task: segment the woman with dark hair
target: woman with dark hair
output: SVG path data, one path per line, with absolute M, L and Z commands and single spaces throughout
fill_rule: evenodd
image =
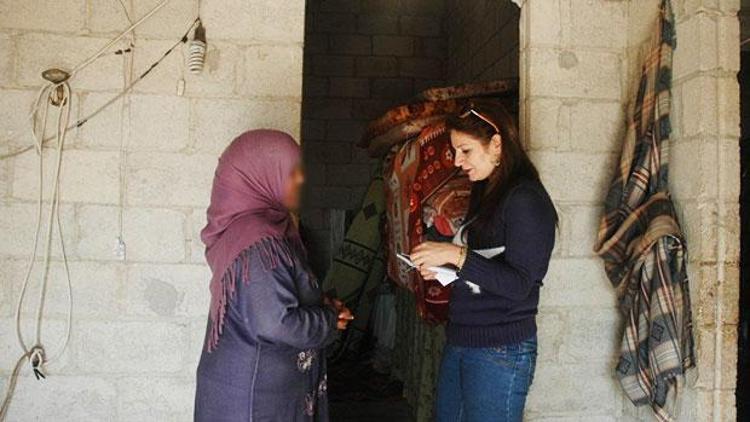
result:
M 517 127 L 512 117 L 498 103 L 474 102 L 459 115 L 448 120 L 451 142 L 456 151 L 455 165 L 463 170 L 473 183 L 470 204 L 466 222 L 452 243 L 424 242 L 411 251 L 411 258 L 426 280 L 437 277 L 428 267 L 451 265 L 457 268 L 458 279 L 452 283 L 447 339 L 442 360 L 437 391 L 436 418 L 438 422 L 460 422 L 521 421 L 527 394 L 533 378 L 537 352 L 536 325 L 535 320 L 542 281 L 547 271 L 555 239 L 557 216 L 553 203 L 541 182 L 537 171 L 520 144 Z M 495 256 L 483 253 L 485 249 L 495 249 Z
M 324 347 L 332 342 L 337 329 L 344 330 L 353 316 L 340 302 L 325 300 L 317 280 L 310 271 L 293 211 L 298 208 L 303 180 L 300 148 L 290 135 L 276 130 L 256 130 L 246 132 L 233 141 L 220 158 L 215 174 L 206 226 L 200 234 L 206 246 L 206 257 L 213 274 L 210 284 L 211 300 L 204 349 L 198 366 L 194 416 L 195 422 L 233 422 L 264 421 L 297 422 L 327 421 L 327 384 Z

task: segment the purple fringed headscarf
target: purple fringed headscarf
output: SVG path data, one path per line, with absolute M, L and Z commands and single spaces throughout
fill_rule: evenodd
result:
M 299 233 L 289 211 L 282 203 L 283 189 L 285 182 L 301 159 L 300 148 L 291 136 L 283 132 L 274 130 L 252 130 L 242 134 L 231 143 L 221 156 L 215 173 L 211 196 L 211 202 L 207 212 L 208 223 L 201 233 L 202 240 L 206 246 L 206 257 L 213 274 L 210 284 L 211 298 L 210 313 L 211 329 L 206 348 L 210 351 L 217 346 L 224 322 L 227 301 L 234 294 L 237 275 L 241 275 L 245 283 L 249 280 L 249 255 L 251 246 L 260 253 L 261 261 L 266 269 L 274 268 L 281 261 L 289 261 L 296 250 L 302 250 Z

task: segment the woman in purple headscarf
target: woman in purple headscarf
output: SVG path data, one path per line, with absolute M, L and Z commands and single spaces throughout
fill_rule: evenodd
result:
M 297 421 L 328 421 L 324 347 L 332 340 L 337 329 L 344 329 L 353 316 L 341 303 L 324 300 L 319 284 L 309 269 L 297 226 L 291 214 L 298 206 L 303 177 L 300 149 L 292 137 L 282 132 L 271 130 L 253 130 L 245 133 L 233 141 L 221 156 L 216 170 L 208 214 L 208 223 L 200 235 L 206 246 L 206 257 L 213 274 L 210 285 L 211 305 L 204 349 L 198 366 L 195 417 L 196 422 Z

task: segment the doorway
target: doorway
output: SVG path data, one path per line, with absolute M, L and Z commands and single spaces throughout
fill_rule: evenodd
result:
M 740 139 L 741 169 L 740 220 L 741 233 L 740 260 L 740 290 L 738 350 L 737 387 L 736 393 L 737 413 L 737 421 L 750 420 L 750 365 L 750 260 L 747 255 L 750 251 L 750 190 L 750 51 L 741 51 L 741 68 L 738 76 L 741 94 L 741 135 Z
M 333 0 L 307 0 L 306 7 L 302 119 L 302 143 L 308 175 L 306 198 L 302 211 L 302 222 L 313 268 L 321 280 L 330 270 L 350 224 L 355 219 L 372 179 L 380 170 L 382 158 L 370 159 L 366 150 L 356 146 L 369 122 L 396 106 L 413 103 L 415 95 L 427 89 L 471 82 L 518 78 L 520 9 L 510 1 L 460 0 L 433 1 L 407 0 L 388 2 L 372 0 L 343 1 Z M 413 300 L 404 306 L 401 289 L 386 281 L 375 293 L 377 303 L 387 302 L 394 313 L 401 305 L 412 316 L 406 324 L 413 329 L 384 348 L 373 335 L 372 325 L 357 335 L 356 347 L 336 348 L 335 359 L 329 359 L 329 396 L 331 400 L 331 417 L 334 422 L 380 420 L 403 422 L 430 420 L 434 395 L 430 386 L 434 386 L 442 341 L 441 327 L 428 327 L 416 317 Z M 391 356 L 409 357 L 400 368 L 390 368 Z M 417 353 L 407 338 L 422 339 Z M 508 108 L 518 113 L 517 95 Z

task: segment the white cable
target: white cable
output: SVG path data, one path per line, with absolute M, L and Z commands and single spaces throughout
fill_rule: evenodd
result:
M 17 304 L 15 319 L 17 340 L 23 351 L 11 374 L 0 411 L 0 422 L 5 420 L 23 363 L 28 360 L 32 363 L 35 375 L 43 377 L 45 366 L 61 357 L 67 347 L 71 336 L 73 300 L 72 295 L 72 285 L 59 212 L 60 204 L 60 175 L 62 164 L 62 158 L 67 131 L 82 124 L 89 118 L 93 117 L 109 105 L 129 92 L 135 84 L 144 77 L 153 67 L 145 72 L 139 79 L 129 84 L 125 81 L 126 89 L 96 110 L 85 119 L 70 125 L 71 102 L 72 98 L 69 82 L 80 71 L 100 57 L 116 43 L 166 5 L 169 0 L 164 0 L 98 51 L 73 69 L 66 80 L 56 83 L 50 82 L 41 88 L 31 110 L 30 116 L 33 145 L 23 151 L 10 154 L 0 158 L 5 158 L 16 155 L 29 149 L 35 149 L 38 156 L 39 181 L 37 202 L 37 221 L 34 232 L 35 236 L 32 251 Z M 37 258 L 44 201 L 44 148 L 48 113 L 53 94 L 59 103 L 56 132 L 56 160 L 53 178 L 53 187 L 50 193 L 49 210 L 45 242 L 41 284 L 35 322 L 35 344 L 30 349 L 24 339 L 21 324 L 23 303 Z M 67 285 L 68 301 L 67 323 L 63 340 L 59 352 L 49 359 L 42 340 L 42 331 L 50 265 L 53 226 L 56 226 Z M 39 133 L 38 123 L 41 110 L 41 128 Z
M 71 336 L 73 300 L 71 279 L 59 213 L 60 201 L 60 176 L 65 139 L 70 118 L 71 100 L 70 85 L 66 82 L 59 84 L 50 84 L 41 89 L 32 109 L 32 134 L 38 158 L 39 181 L 37 203 L 37 219 L 33 247 L 17 304 L 15 318 L 17 340 L 23 351 L 9 379 L 7 391 L 0 410 L 0 421 L 5 420 L 23 362 L 28 359 L 32 364 L 36 375 L 44 378 L 44 367 L 60 358 L 67 347 Z M 23 305 L 36 260 L 41 229 L 42 209 L 44 202 L 44 171 L 43 137 L 46 131 L 48 111 L 50 106 L 50 96 L 58 93 L 59 87 L 61 95 L 56 99 L 60 100 L 56 131 L 56 160 L 53 178 L 53 187 L 50 193 L 48 223 L 45 240 L 42 273 L 42 280 L 35 322 L 35 345 L 30 348 L 24 339 L 21 324 Z M 56 227 L 66 279 L 68 304 L 66 329 L 59 352 L 49 359 L 42 340 L 42 329 L 44 321 L 44 311 L 47 292 L 51 254 L 52 234 Z M 37 125 L 39 112 L 41 112 L 41 126 Z M 41 99 L 45 101 L 44 107 L 39 108 Z
M 121 33 L 106 44 L 94 54 L 75 67 L 71 72 L 71 78 L 75 76 L 78 72 L 93 62 L 98 58 L 106 53 L 111 47 L 144 22 L 166 5 L 171 0 L 164 0 L 158 4 L 142 17 L 131 25 Z

